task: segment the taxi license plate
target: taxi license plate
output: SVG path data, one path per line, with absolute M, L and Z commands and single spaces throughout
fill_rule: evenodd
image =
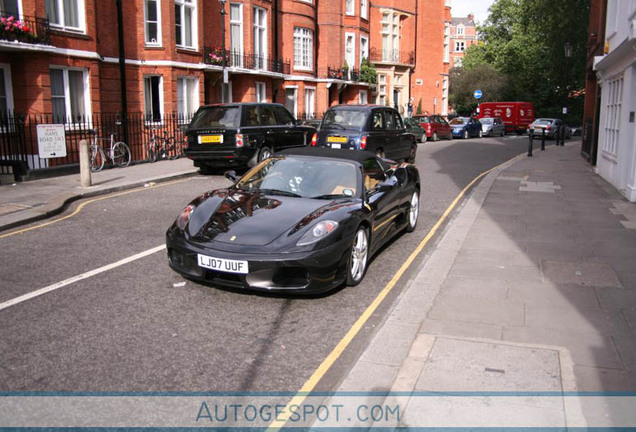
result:
M 206 143 L 223 143 L 223 135 L 210 135 L 206 136 L 201 136 L 199 137 L 199 141 L 201 144 Z
M 330 143 L 346 143 L 347 141 L 347 137 L 337 137 L 331 136 L 326 140 Z
M 198 265 L 204 268 L 229 273 L 248 274 L 248 261 L 238 260 L 234 260 L 212 257 L 206 255 L 198 254 Z

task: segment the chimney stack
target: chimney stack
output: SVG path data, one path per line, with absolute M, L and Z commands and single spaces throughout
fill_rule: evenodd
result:
M 474 16 L 472 13 L 468 15 L 468 19 L 472 21 L 474 21 Z

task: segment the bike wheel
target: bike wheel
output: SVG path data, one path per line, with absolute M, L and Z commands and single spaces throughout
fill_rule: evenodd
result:
M 120 167 L 124 167 L 129 165 L 131 161 L 131 156 L 130 151 L 128 147 L 125 143 L 121 142 L 114 143 L 113 152 L 113 163 Z
M 147 160 L 152 163 L 152 162 L 156 162 L 156 161 L 158 157 L 158 150 L 156 145 L 154 141 L 152 141 L 148 146 L 148 151 Z
M 167 146 L 168 150 L 168 157 L 170 160 L 174 160 L 180 157 L 180 143 L 173 138 L 169 138 Z
M 92 172 L 98 172 L 103 168 L 105 160 L 105 155 L 103 150 L 100 146 L 94 145 L 96 146 L 91 146 L 90 161 L 90 168 Z

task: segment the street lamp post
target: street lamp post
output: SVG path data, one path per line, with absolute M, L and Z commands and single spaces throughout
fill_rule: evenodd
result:
M 222 102 L 227 104 L 227 85 L 228 81 L 227 70 L 227 63 L 225 37 L 225 18 L 226 12 L 225 7 L 227 0 L 218 0 L 220 4 L 221 8 L 220 12 L 222 21 L 221 20 L 222 43 L 222 72 L 223 76 L 222 85 Z

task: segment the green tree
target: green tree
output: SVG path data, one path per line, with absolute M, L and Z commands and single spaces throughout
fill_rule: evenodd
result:
M 568 107 L 571 121 L 576 122 L 582 114 L 582 97 L 574 97 L 585 85 L 587 26 L 589 11 L 589 0 L 495 0 L 490 9 L 490 15 L 483 25 L 478 28 L 482 42 L 467 49 L 463 64 L 464 71 L 476 70 L 487 65 L 506 79 L 496 96 L 507 99 L 533 102 L 538 116 L 559 116 L 563 107 Z M 450 100 L 460 99 L 453 92 L 459 89 L 453 84 L 451 74 L 451 91 Z M 572 57 L 566 57 L 564 50 L 566 43 L 572 47 Z
M 458 115 L 470 115 L 479 102 L 494 101 L 499 101 L 507 99 L 508 84 L 506 75 L 497 71 L 494 67 L 488 64 L 480 64 L 470 68 L 455 68 L 451 70 L 450 75 L 449 104 L 450 103 Z M 482 97 L 479 101 L 474 98 L 474 91 L 478 89 L 482 91 Z

